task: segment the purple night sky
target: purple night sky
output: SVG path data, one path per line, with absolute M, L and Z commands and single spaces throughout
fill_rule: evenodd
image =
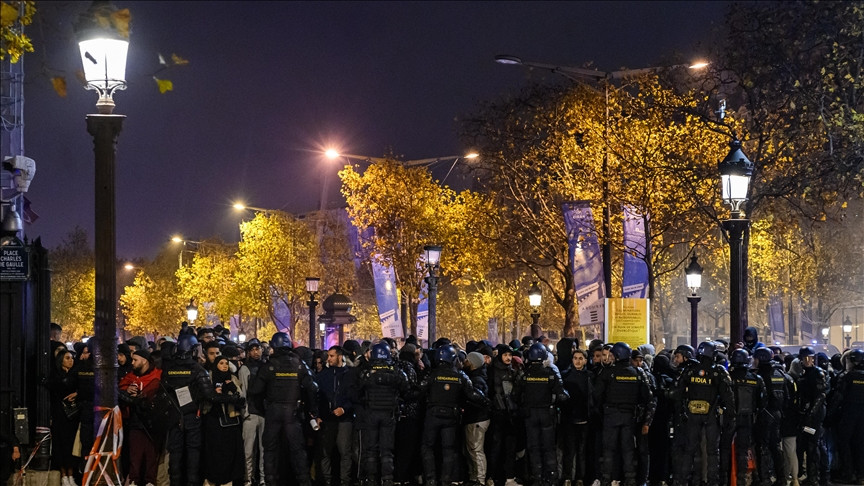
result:
M 726 2 L 211 2 L 115 2 L 118 7 L 132 10 L 132 33 L 127 71 L 128 89 L 115 95 L 116 113 L 127 116 L 118 144 L 117 187 L 117 253 L 120 258 L 153 257 L 173 233 L 195 240 L 216 235 L 236 242 L 240 217 L 230 206 L 238 198 L 250 205 L 301 213 L 318 208 L 323 174 L 328 171 L 329 200 L 338 203 L 337 164 L 322 157 L 318 151 L 333 144 L 346 153 L 380 156 L 390 149 L 409 160 L 466 153 L 457 138 L 457 118 L 474 110 L 478 103 L 518 90 L 527 83 L 555 75 L 494 63 L 495 54 L 513 54 L 527 60 L 579 66 L 591 61 L 600 70 L 664 65 L 676 55 L 688 60 L 707 52 L 713 31 L 723 22 Z M 38 2 L 45 22 L 28 27 L 37 51 L 25 57 L 25 154 L 37 161 L 37 174 L 27 195 L 41 218 L 25 230 L 29 238 L 42 237 L 43 246 L 54 248 L 75 224 L 93 234 L 93 143 L 85 128 L 85 114 L 95 112 L 96 93 L 79 88 L 73 73 L 81 67 L 71 27 L 88 2 Z M 172 68 L 156 75 L 174 82 L 174 91 L 161 95 L 151 77 L 158 68 L 158 52 L 167 58 L 174 52 L 191 62 L 188 66 Z M 50 76 L 66 74 L 69 97 L 60 99 L 51 88 Z

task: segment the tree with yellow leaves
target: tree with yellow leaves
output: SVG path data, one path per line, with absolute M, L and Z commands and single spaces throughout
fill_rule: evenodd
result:
M 12 63 L 16 63 L 24 53 L 33 51 L 31 40 L 24 32 L 23 27 L 30 24 L 36 11 L 36 1 L 11 1 L 3 0 L 0 4 L 0 60 L 5 60 L 7 55 Z
M 93 335 L 95 299 L 95 275 L 94 256 L 85 231 L 79 227 L 74 227 L 64 238 L 59 246 L 50 251 L 49 258 L 52 270 L 51 287 L 51 320 L 61 325 L 64 331 L 64 340 L 78 340 L 85 335 Z

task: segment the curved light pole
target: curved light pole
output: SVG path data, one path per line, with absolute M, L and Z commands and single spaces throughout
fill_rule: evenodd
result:
M 722 227 L 725 235 L 730 245 L 730 343 L 735 344 L 743 341 L 744 323 L 747 317 L 743 315 L 742 300 L 742 294 L 747 292 L 747 283 L 744 278 L 745 270 L 743 266 L 742 251 L 743 235 L 748 230 L 750 223 L 749 219 L 742 217 L 741 207 L 748 199 L 750 179 L 753 173 L 754 166 L 742 151 L 741 142 L 736 139 L 729 143 L 730 150 L 726 157 L 718 166 L 721 177 L 721 193 L 723 201 L 731 208 L 730 218 L 722 221 Z
M 530 329 L 530 336 L 535 340 L 540 337 L 542 330 L 539 323 L 540 312 L 539 311 L 542 300 L 542 293 L 537 281 L 534 281 L 528 292 L 529 304 L 532 310 L 531 316 L 532 322 Z
M 436 245 L 428 245 L 424 247 L 426 267 L 429 275 L 425 278 L 428 287 L 428 338 L 429 348 L 437 339 L 437 286 L 439 278 L 440 264 L 440 258 L 443 247 Z
M 697 260 L 697 256 L 694 254 L 685 270 L 686 282 L 690 292 L 687 298 L 691 305 L 691 318 L 690 341 L 691 346 L 695 349 L 698 344 L 698 304 L 702 298 L 697 294 L 701 286 L 702 269 Z
M 692 69 L 700 69 L 706 67 L 709 63 L 701 62 L 688 65 L 682 64 L 664 67 L 652 67 L 637 69 L 630 69 L 604 72 L 597 70 L 532 61 L 527 61 L 517 56 L 509 55 L 495 55 L 495 62 L 505 65 L 515 65 L 546 70 L 565 77 L 580 84 L 594 88 L 589 82 L 597 83 L 602 82 L 602 94 L 604 98 L 604 149 L 601 169 L 603 177 L 601 190 L 603 202 L 602 221 L 602 230 L 604 241 L 601 247 L 603 264 L 605 292 L 607 296 L 611 294 L 612 279 L 611 256 L 610 225 L 609 188 L 607 179 L 609 159 L 609 150 L 608 146 L 610 117 L 609 95 L 613 80 L 637 76 L 657 72 L 661 70 L 685 67 Z
M 113 93 L 126 88 L 125 74 L 129 35 L 123 36 L 115 29 L 100 23 L 100 19 L 110 18 L 118 9 L 109 2 L 93 2 L 90 8 L 80 16 L 74 27 L 78 41 L 87 89 L 98 91 L 97 114 L 86 115 L 87 131 L 93 137 L 95 158 L 95 292 L 94 335 L 91 340 L 94 359 L 94 406 L 111 409 L 117 406 L 116 273 L 116 227 L 115 174 L 116 144 L 125 116 L 112 114 L 115 106 Z M 100 414 L 96 413 L 94 419 L 101 420 Z

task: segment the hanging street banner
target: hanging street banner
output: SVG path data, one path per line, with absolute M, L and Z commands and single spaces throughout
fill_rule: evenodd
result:
M 624 258 L 623 265 L 623 285 L 622 298 L 648 298 L 648 268 L 644 259 L 647 247 L 644 216 L 633 206 L 625 205 L 623 209 L 624 216 L 623 227 Z
M 425 279 L 422 280 L 417 309 L 416 336 L 420 341 L 427 341 L 429 336 L 428 330 L 429 318 L 428 287 L 428 285 Z
M 625 298 L 609 298 L 606 303 L 606 320 L 607 324 L 604 341 L 610 343 L 625 342 L 633 349 L 649 342 L 650 322 L 650 304 L 649 299 Z
M 584 201 L 563 202 L 562 207 L 569 248 L 569 257 L 578 306 L 580 326 L 602 325 L 605 321 L 604 309 L 606 294 L 603 271 L 603 263 L 589 202 Z
M 490 318 L 488 321 L 488 333 L 487 331 L 488 340 L 496 347 L 499 343 L 499 337 L 498 318 Z
M 387 337 L 395 339 L 404 337 L 399 312 L 399 308 L 395 280 L 395 273 L 393 267 L 379 263 L 376 255 L 371 258 L 372 270 L 379 316 L 382 328 L 382 337 Z
M 779 295 L 775 294 L 769 298 L 769 302 L 767 306 L 768 319 L 771 332 L 771 342 L 778 342 L 785 343 L 787 342 L 784 322 L 784 318 L 782 300 Z

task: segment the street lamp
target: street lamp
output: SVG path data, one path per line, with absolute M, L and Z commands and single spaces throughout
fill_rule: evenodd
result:
M 698 344 L 698 304 L 702 298 L 697 294 L 700 288 L 703 268 L 698 264 L 697 257 L 694 253 L 689 264 L 685 269 L 686 283 L 691 293 L 686 297 L 691 306 L 691 318 L 690 341 L 691 346 L 695 349 Z
M 537 281 L 534 281 L 528 292 L 529 304 L 532 309 L 531 317 L 532 319 L 532 323 L 530 329 L 531 338 L 537 340 L 541 334 L 541 328 L 539 322 L 540 313 L 539 310 L 542 300 L 542 293 Z
M 740 140 L 735 139 L 729 144 L 730 150 L 726 157 L 718 166 L 721 177 L 721 193 L 723 202 L 731 207 L 730 219 L 722 220 L 722 226 L 730 246 L 730 341 L 735 344 L 743 341 L 744 322 L 747 320 L 742 308 L 742 297 L 747 291 L 747 286 L 744 277 L 746 270 L 743 266 L 742 249 L 743 236 L 749 227 L 750 223 L 749 219 L 742 217 L 741 206 L 747 201 L 750 181 L 754 168 L 753 164 L 742 151 Z
M 326 325 L 324 322 L 320 322 L 319 325 L 319 332 L 321 341 L 321 348 L 319 349 L 325 349 L 326 343 L 325 344 L 326 330 Z
M 270 212 L 270 210 L 263 208 L 252 206 L 247 206 L 241 202 L 237 202 L 233 204 L 233 208 L 238 211 L 251 210 L 261 212 Z
M 439 278 L 440 262 L 442 247 L 435 245 L 428 245 L 424 247 L 425 257 L 425 262 L 428 274 L 425 280 L 428 286 L 428 342 L 430 345 L 436 341 L 436 332 L 437 318 L 436 314 L 437 308 L 437 286 Z
M 684 67 L 695 70 L 707 67 L 708 62 L 700 62 L 688 65 L 679 65 L 664 67 L 652 67 L 637 69 L 630 69 L 606 72 L 597 70 L 530 61 L 526 61 L 517 56 L 509 55 L 495 55 L 495 62 L 505 65 L 515 65 L 546 70 L 565 77 L 583 85 L 587 85 L 586 81 L 602 82 L 605 109 L 604 118 L 604 147 L 602 163 L 602 198 L 603 202 L 602 221 L 602 232 L 604 236 L 604 241 L 602 247 L 602 257 L 605 291 L 607 295 L 611 294 L 612 279 L 611 254 L 609 188 L 607 179 L 609 159 L 609 143 L 610 111 L 609 101 L 610 89 L 613 80 L 637 76 L 656 72 L 662 69 L 670 69 Z
M 316 277 L 308 277 L 305 279 L 306 285 L 306 290 L 309 295 L 309 300 L 307 304 L 309 308 L 309 345 L 311 349 L 316 341 L 316 331 L 315 320 L 316 322 L 315 310 L 318 304 L 316 300 L 320 282 L 320 278 Z
M 116 144 L 125 116 L 112 114 L 114 108 L 113 93 L 126 88 L 125 69 L 128 46 L 128 31 L 121 33 L 101 20 L 112 18 L 119 10 L 109 2 L 93 2 L 89 9 L 80 16 L 74 27 L 78 40 L 87 89 L 98 91 L 99 97 L 96 105 L 98 114 L 87 114 L 86 119 L 88 133 L 93 137 L 95 162 L 95 287 L 94 337 L 90 340 L 94 358 L 94 406 L 109 409 L 117 406 L 117 396 L 116 283 L 116 227 L 115 174 Z M 94 415 L 97 420 L 101 420 L 98 413 Z
M 828 326 L 821 328 L 821 332 L 824 344 L 828 344 L 829 340 L 829 333 L 830 331 Z
M 183 264 L 183 252 L 186 251 L 195 252 L 195 250 L 186 250 L 187 246 L 191 243 L 197 247 L 203 244 L 201 241 L 187 240 L 178 235 L 174 235 L 171 239 L 172 242 L 177 243 L 181 243 L 182 247 L 178 255 L 178 268 L 182 268 Z
M 846 343 L 844 348 L 849 349 L 851 345 L 851 337 L 852 325 L 850 324 L 843 324 L 842 329 L 844 333 L 845 343 Z
M 198 307 L 194 303 L 194 299 L 190 297 L 189 305 L 186 306 L 185 311 L 186 309 L 187 319 L 189 324 L 193 324 L 196 319 L 197 319 L 199 311 Z

